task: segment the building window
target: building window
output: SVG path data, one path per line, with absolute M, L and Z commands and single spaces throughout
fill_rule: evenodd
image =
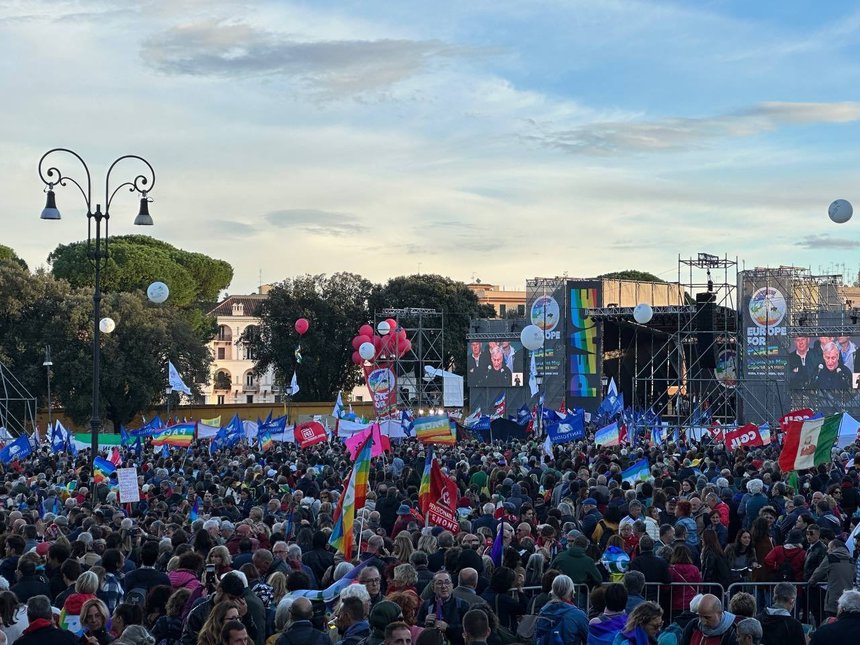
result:
M 221 347 L 219 347 L 217 351 L 217 356 L 218 360 L 224 360 L 225 358 L 225 348 Z
M 507 309 L 505 304 L 500 304 L 499 307 L 499 316 L 504 318 L 507 312 Z
M 246 395 L 246 403 L 249 404 L 253 404 L 254 400 L 254 395 L 250 394 L 248 395 Z
M 229 341 L 232 339 L 232 335 L 231 331 L 229 327 L 225 325 L 220 325 L 218 330 L 217 341 Z
M 217 395 L 217 404 L 220 405 L 224 405 L 225 403 L 225 396 L 223 395 Z
M 254 378 L 253 374 L 249 372 L 249 373 L 246 374 L 245 383 L 248 386 L 253 386 L 254 384 Z
M 355 398 L 356 402 L 363 402 L 364 398 L 363 395 L 357 395 Z

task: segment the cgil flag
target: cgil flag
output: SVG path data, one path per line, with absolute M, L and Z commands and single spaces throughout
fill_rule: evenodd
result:
M 650 470 L 650 465 L 647 458 L 642 458 L 630 466 L 626 469 L 622 471 L 622 481 L 626 481 L 635 486 L 636 483 L 644 481 L 648 481 L 651 477 Z
M 831 450 L 838 436 L 842 418 L 842 413 L 822 418 L 790 422 L 784 438 L 783 447 L 779 457 L 779 464 L 782 472 L 805 470 L 830 461 L 831 457 Z
M 190 396 L 191 391 L 185 384 L 178 371 L 171 361 L 168 361 L 168 376 L 169 386 L 175 391 L 181 392 Z

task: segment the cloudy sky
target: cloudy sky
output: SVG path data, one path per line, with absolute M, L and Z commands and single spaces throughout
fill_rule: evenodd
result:
M 303 272 L 355 271 L 375 280 L 420 270 L 520 288 L 528 276 L 586 276 L 627 267 L 648 270 L 670 279 L 677 275 L 677 256 L 705 252 L 736 256 L 748 266 L 790 264 L 857 275 L 860 217 L 842 226 L 829 223 L 826 207 L 836 197 L 860 202 L 860 8 L 853 2 L 560 0 L 552 1 L 319 2 L 195 0 L 5 0 L 0 6 L 0 242 L 14 247 L 33 267 L 42 264 L 56 244 L 82 238 L 86 228 L 81 198 L 69 187 L 57 193 L 62 222 L 39 221 L 43 198 L 36 167 L 41 154 L 55 146 L 71 147 L 88 160 L 100 195 L 108 163 L 121 154 L 136 153 L 150 160 L 158 173 L 151 210 L 157 225 L 147 232 L 182 247 L 226 259 L 236 267 L 232 293 Z M 137 203 L 123 192 L 113 201 L 111 233 L 130 233 Z M 77 178 L 71 161 L 56 159 Z

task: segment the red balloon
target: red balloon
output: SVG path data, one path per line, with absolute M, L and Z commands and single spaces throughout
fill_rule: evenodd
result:
M 374 330 L 372 326 L 368 324 L 363 324 L 359 329 L 358 336 L 365 336 L 371 339 L 374 335 Z
M 384 322 L 388 323 L 390 331 L 389 334 L 390 334 L 395 331 L 398 327 L 397 321 L 393 318 L 389 318 Z
M 358 335 L 352 341 L 352 345 L 355 350 L 358 350 L 360 346 L 364 343 L 371 342 L 371 340 L 368 336 Z
M 376 349 L 377 355 L 383 347 L 383 340 L 381 336 L 374 335 L 371 341 Z
M 407 339 L 398 344 L 398 356 L 401 357 L 403 356 L 411 350 L 411 341 Z
M 306 318 L 301 318 L 295 321 L 295 329 L 299 335 L 304 335 L 308 330 L 309 326 L 309 322 Z
M 363 360 L 357 350 L 352 355 L 352 359 L 353 363 L 357 365 L 361 365 L 363 362 Z
M 407 333 L 405 329 L 401 327 L 397 332 L 398 336 L 403 340 L 406 340 L 408 336 L 407 337 Z

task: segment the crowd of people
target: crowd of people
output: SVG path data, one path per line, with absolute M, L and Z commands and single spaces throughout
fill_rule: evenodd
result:
M 166 457 L 146 446 L 139 459 L 123 450 L 123 466 L 137 466 L 141 501 L 124 505 L 113 480 L 93 482 L 86 451 L 76 457 L 44 447 L 3 469 L 0 490 L 0 645 L 109 645 L 439 645 L 508 644 L 723 645 L 834 643 L 860 626 L 860 570 L 852 533 L 858 517 L 860 454 L 835 451 L 831 462 L 795 476 L 779 471 L 776 445 L 728 452 L 719 442 L 688 443 L 682 438 L 677 444 L 607 449 L 586 441 L 555 446 L 550 460 L 539 441 L 480 444 L 470 441 L 435 448 L 436 459 L 458 488 L 456 533 L 427 524 L 418 503 L 426 447 L 410 438 L 371 462 L 366 505 L 355 517 L 355 557 L 347 561 L 328 544 L 351 460 L 340 440 L 303 449 L 284 443 L 262 454 L 244 444 L 211 455 L 205 441 Z M 647 456 L 650 478 L 624 482 L 622 470 Z

